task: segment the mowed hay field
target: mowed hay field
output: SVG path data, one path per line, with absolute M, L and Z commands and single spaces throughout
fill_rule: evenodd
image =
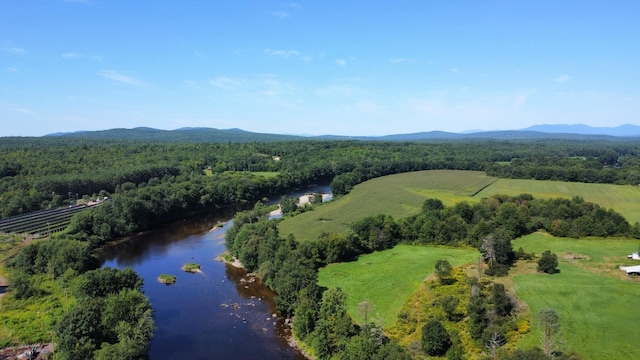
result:
M 391 327 L 396 321 L 398 312 L 409 297 L 418 290 L 420 285 L 426 277 L 434 273 L 437 260 L 443 259 L 455 266 L 475 261 L 479 255 L 478 251 L 474 249 L 468 249 L 420 246 L 399 245 L 395 248 L 360 256 L 357 261 L 331 264 L 324 268 L 320 269 L 318 284 L 330 288 L 341 287 L 347 295 L 347 307 L 349 315 L 359 323 L 363 322 L 362 315 L 357 312 L 357 305 L 366 299 L 375 306 L 370 319 L 380 317 L 385 328 Z
M 474 196 L 478 198 L 490 197 L 496 194 L 502 194 L 514 196 L 524 193 L 528 193 L 537 198 L 547 198 L 560 197 L 571 198 L 575 196 L 580 196 L 587 201 L 595 203 L 607 209 L 611 208 L 623 215 L 630 223 L 640 222 L 640 187 L 628 185 L 597 184 L 585 183 L 576 183 L 556 181 L 523 180 L 513 179 L 499 179 Z
M 528 252 L 540 253 L 545 250 L 550 250 L 558 255 L 560 273 L 552 275 L 542 274 L 533 272 L 514 275 L 514 285 L 518 297 L 527 303 L 534 317 L 532 331 L 519 342 L 518 346 L 525 348 L 539 345 L 539 330 L 535 315 L 542 309 L 548 308 L 553 309 L 560 315 L 562 336 L 565 345 L 561 349 L 565 351 L 575 351 L 584 359 L 640 359 L 637 328 L 640 321 L 640 279 L 633 279 L 620 270 L 617 266 L 634 264 L 632 260 L 626 259 L 626 255 L 638 249 L 638 240 L 610 239 L 589 239 L 581 240 L 558 238 L 542 233 L 536 233 L 513 241 L 514 248 L 521 247 Z
M 475 201 L 470 197 L 496 180 L 485 175 L 484 172 L 468 171 L 432 170 L 391 175 L 370 180 L 355 186 L 353 190 L 345 196 L 318 207 L 313 210 L 282 221 L 279 225 L 280 234 L 286 236 L 291 233 L 300 241 L 316 240 L 323 232 L 344 233 L 349 229 L 349 224 L 364 217 L 382 214 L 390 215 L 397 219 L 413 215 L 418 213 L 424 201 L 428 198 L 439 198 L 446 205 L 452 205 L 461 200 Z

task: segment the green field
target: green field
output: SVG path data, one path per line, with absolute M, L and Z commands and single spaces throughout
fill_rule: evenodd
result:
M 513 278 L 517 295 L 528 304 L 532 314 L 537 314 L 540 309 L 549 308 L 556 310 L 561 318 L 561 327 L 565 346 L 563 350 L 578 352 L 583 359 L 640 359 L 640 349 L 637 345 L 638 337 L 635 333 L 640 319 L 640 281 L 631 279 L 616 267 L 620 265 L 632 263 L 625 256 L 638 248 L 638 240 L 620 240 L 596 239 L 578 240 L 557 238 L 544 234 L 536 233 L 514 241 L 514 247 L 522 246 L 526 252 L 532 251 L 539 253 L 548 249 L 557 254 L 559 258 L 561 273 L 553 275 L 530 273 L 517 275 Z M 522 347 L 539 346 L 539 331 L 535 320 L 533 322 L 533 331 L 526 335 L 518 345 Z
M 483 172 L 467 171 L 433 170 L 399 174 L 377 178 L 357 185 L 351 192 L 343 197 L 318 207 L 313 210 L 285 220 L 279 224 L 279 232 L 285 236 L 291 233 L 300 241 L 316 240 L 322 232 L 345 233 L 350 223 L 367 216 L 374 216 L 378 214 L 387 214 L 397 218 L 401 218 L 417 214 L 425 199 L 437 197 L 447 205 L 451 205 L 462 200 L 474 201 L 471 196 L 493 182 L 495 178 L 487 177 Z
M 267 178 L 272 178 L 277 176 L 281 174 L 278 172 L 250 172 L 255 175 L 260 176 Z
M 360 256 L 358 260 L 353 262 L 331 264 L 319 271 L 319 284 L 330 288 L 339 287 L 346 291 L 348 312 L 356 321 L 361 322 L 361 316 L 357 311 L 357 305 L 364 300 L 369 300 L 375 307 L 373 312 L 374 318 L 379 316 L 382 320 L 385 327 L 390 327 L 395 323 L 397 314 L 409 296 L 416 292 L 423 280 L 434 272 L 434 267 L 437 260 L 442 259 L 448 260 L 454 266 L 475 261 L 479 255 L 476 249 L 469 249 L 399 245 L 392 249 Z
M 277 172 L 252 172 L 250 173 L 257 176 L 261 176 L 267 178 L 272 178 L 277 176 L 281 173 Z M 205 175 L 209 176 L 213 176 L 213 172 L 210 170 L 206 169 L 204 170 L 203 170 Z M 227 173 L 235 173 L 235 171 L 230 171 Z
M 524 193 L 528 193 L 537 198 L 543 198 L 560 197 L 571 198 L 575 196 L 580 196 L 590 202 L 596 203 L 605 208 L 611 208 L 623 215 L 630 223 L 640 222 L 640 187 L 628 185 L 596 184 L 563 182 L 559 181 L 544 181 L 509 179 L 499 179 L 483 190 L 475 196 L 479 198 L 486 197 L 490 197 L 496 194 L 502 194 L 514 196 Z

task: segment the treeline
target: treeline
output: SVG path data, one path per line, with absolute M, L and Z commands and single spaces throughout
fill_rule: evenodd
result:
M 119 185 L 127 183 L 140 184 L 155 178 L 162 179 L 166 176 L 187 177 L 204 177 L 203 169 L 210 168 L 213 174 L 222 174 L 229 171 L 244 172 L 272 171 L 280 173 L 278 179 L 282 187 L 288 189 L 296 184 L 332 181 L 332 190 L 336 196 L 347 193 L 358 183 L 380 176 L 411 171 L 435 169 L 484 170 L 488 175 L 501 177 L 629 184 L 638 184 L 640 180 L 640 165 L 637 141 L 573 141 L 559 140 L 533 141 L 459 140 L 424 142 L 314 141 L 316 140 L 254 143 L 168 143 L 128 140 L 93 140 L 50 138 L 0 138 L 0 217 L 4 217 L 73 203 L 77 197 L 90 197 L 101 192 L 116 193 Z
M 353 260 L 362 254 L 391 248 L 399 243 L 418 244 L 463 245 L 476 247 L 487 265 L 485 273 L 491 276 L 502 276 L 507 274 L 511 265 L 519 258 L 533 258 L 520 249 L 515 252 L 511 243 L 513 239 L 538 230 L 545 230 L 557 236 L 640 236 L 639 225 L 630 226 L 623 217 L 612 210 L 603 209 L 578 197 L 571 199 L 535 199 L 531 195 L 525 194 L 515 197 L 495 196 L 474 204 L 463 202 L 447 208 L 437 199 L 427 199 L 418 215 L 396 220 L 387 215 L 366 217 L 350 224 L 351 231 L 346 234 L 323 234 L 318 240 L 299 243 L 290 235 L 285 240 L 280 237 L 275 221 L 266 220 L 266 209 L 258 203 L 252 210 L 239 213 L 226 236 L 227 249 L 244 264 L 248 271 L 257 273 L 267 285 L 277 292 L 276 305 L 279 311 L 286 316 L 294 316 L 294 334 L 311 346 L 318 358 L 349 358 L 349 354 L 369 351 L 367 358 L 372 358 L 386 346 L 392 346 L 395 354 L 401 358 L 407 355 L 393 341 L 382 336 L 376 341 L 372 334 L 383 330 L 373 324 L 363 324 L 367 331 L 354 325 L 352 320 L 336 305 L 332 305 L 333 314 L 322 310 L 328 300 L 338 304 L 345 295 L 336 290 L 325 291 L 317 286 L 317 270 L 328 263 Z M 515 324 L 508 319 L 513 307 L 500 284 L 491 285 L 489 293 L 480 291 L 481 285 L 477 284 L 467 308 L 468 330 L 472 338 L 482 344 L 492 339 L 503 345 L 508 329 Z
M 172 176 L 168 175 L 161 178 L 152 178 L 147 181 L 137 184 L 126 182 L 117 186 L 115 193 L 111 194 L 110 200 L 91 210 L 82 212 L 73 217 L 66 233 L 77 240 L 88 240 L 96 245 L 161 224 L 177 220 L 200 213 L 216 211 L 228 211 L 262 199 L 269 196 L 274 196 L 287 190 L 306 185 L 311 180 L 304 178 L 289 179 L 285 184 L 282 177 L 274 178 L 267 178 L 247 172 L 226 172 L 209 176 L 189 175 Z
M 9 299 L 2 304 L 17 310 L 33 302 L 38 302 L 48 297 L 51 286 L 65 291 L 66 304 L 75 303 L 58 318 L 53 319 L 55 339 L 56 359 L 146 359 L 151 338 L 155 329 L 151 306 L 147 297 L 141 292 L 143 281 L 131 268 L 122 270 L 106 268 L 98 269 L 99 261 L 92 255 L 89 244 L 72 240 L 51 240 L 32 243 L 26 247 L 15 257 L 7 261 L 6 266 L 10 274 Z M 53 279 L 54 285 L 42 286 L 42 277 Z M 45 340 L 40 338 L 28 341 L 41 341 Z M 30 326 L 22 322 L 21 326 Z

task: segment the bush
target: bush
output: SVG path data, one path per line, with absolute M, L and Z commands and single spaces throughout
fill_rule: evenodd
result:
M 437 320 L 431 319 L 422 327 L 422 348 L 424 352 L 431 356 L 440 356 L 445 355 L 448 350 L 452 345 L 452 342 L 449 334 L 441 323 Z
M 548 249 L 542 253 L 542 256 L 538 262 L 537 271 L 545 273 L 552 274 L 559 272 L 557 268 L 558 264 L 557 255 L 552 253 Z

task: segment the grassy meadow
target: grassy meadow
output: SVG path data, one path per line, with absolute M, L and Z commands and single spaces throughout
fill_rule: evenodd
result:
M 282 221 L 279 225 L 279 232 L 286 237 L 290 232 L 300 241 L 316 240 L 322 232 L 343 233 L 347 231 L 350 223 L 367 216 L 374 216 L 381 213 L 390 215 L 396 218 L 406 217 L 418 213 L 424 201 L 428 198 L 438 197 L 446 205 L 451 205 L 462 200 L 473 201 L 471 197 L 476 193 L 493 182 L 495 178 L 487 177 L 484 172 L 468 171 L 433 170 L 398 174 L 373 179 L 358 185 L 348 194 L 336 200 L 318 207 L 313 210 Z
M 640 220 L 640 187 L 624 185 L 573 183 L 566 182 L 507 179 L 499 179 L 486 176 L 482 171 L 430 170 L 392 175 L 373 179 L 358 185 L 348 194 L 336 201 L 330 202 L 313 210 L 285 220 L 279 224 L 280 233 L 286 236 L 291 233 L 300 241 L 316 240 L 322 232 L 343 233 L 347 231 L 350 223 L 366 216 L 372 216 L 382 213 L 400 218 L 416 214 L 426 198 L 438 198 L 447 206 L 463 201 L 474 202 L 497 194 L 516 195 L 528 193 L 537 198 L 544 198 L 581 196 L 587 201 L 594 202 L 605 208 L 612 208 L 623 215 L 632 225 Z
M 528 193 L 537 198 L 551 198 L 558 197 L 571 198 L 575 196 L 580 196 L 590 202 L 596 203 L 605 208 L 611 208 L 623 215 L 630 223 L 640 222 L 640 206 L 637 205 L 640 201 L 640 187 L 628 185 L 597 184 L 583 183 L 574 183 L 558 181 L 545 181 L 510 179 L 499 179 L 491 184 L 489 187 L 485 188 L 476 195 L 477 198 L 490 197 L 496 194 L 502 194 L 514 196 L 524 193 Z
M 522 247 L 525 251 L 539 253 L 545 250 L 549 250 L 558 255 L 560 273 L 553 275 L 535 273 L 535 264 L 529 264 L 528 270 L 520 268 L 513 276 L 514 288 L 519 298 L 527 304 L 534 318 L 532 322 L 533 331 L 523 337 L 518 346 L 526 348 L 539 345 L 539 330 L 535 316 L 541 309 L 550 308 L 558 312 L 561 319 L 562 340 L 566 343 L 561 349 L 565 351 L 575 351 L 584 359 L 640 359 L 640 349 L 637 345 L 637 339 L 634 335 L 640 318 L 640 280 L 628 277 L 618 266 L 634 264 L 633 260 L 628 260 L 625 256 L 638 249 L 638 240 L 589 238 L 581 240 L 558 238 L 542 233 L 536 233 L 513 241 L 513 247 Z
M 476 260 L 479 254 L 476 249 L 468 249 L 437 247 L 399 245 L 392 249 L 360 256 L 357 261 L 342 263 L 331 264 L 319 271 L 319 284 L 330 288 L 341 287 L 347 294 L 347 305 L 349 314 L 358 322 L 362 322 L 362 317 L 357 311 L 357 305 L 364 300 L 369 300 L 375 307 L 373 311 L 373 318 L 380 317 L 385 327 L 391 327 L 396 321 L 398 312 L 409 297 L 416 292 L 425 278 L 434 273 L 435 262 L 441 259 L 447 260 L 454 266 L 472 262 Z
M 517 346 L 525 348 L 539 345 L 539 331 L 535 313 L 544 308 L 552 308 L 560 314 L 564 345 L 560 350 L 577 352 L 583 359 L 629 359 L 640 358 L 640 351 L 634 331 L 640 319 L 640 279 L 632 279 L 620 270 L 618 266 L 637 264 L 625 256 L 639 250 L 640 240 L 601 238 L 574 239 L 557 238 L 544 233 L 536 233 L 514 240 L 513 246 L 538 255 L 548 249 L 558 255 L 561 273 L 553 275 L 540 274 L 535 271 L 536 261 L 519 262 L 507 278 L 496 279 L 515 291 L 519 299 L 526 304 L 523 315 L 532 314 L 531 330 L 518 341 Z M 316 239 L 322 231 L 344 233 L 351 222 L 360 218 L 381 213 L 400 218 L 417 213 L 426 198 L 439 198 L 448 206 L 463 200 L 473 202 L 497 194 L 518 195 L 527 192 L 538 198 L 582 196 L 585 200 L 619 211 L 631 224 L 640 220 L 640 188 L 631 186 L 571 183 L 552 181 L 497 179 L 485 176 L 482 172 L 457 171 L 422 171 L 379 178 L 357 185 L 350 194 L 318 207 L 314 210 L 284 221 L 280 225 L 281 234 L 293 233 L 299 240 Z M 343 288 L 348 296 L 348 312 L 357 321 L 362 321 L 356 305 L 367 298 L 374 306 L 374 317 L 379 316 L 387 328 L 393 326 L 400 310 L 418 290 L 424 279 L 434 272 L 434 262 L 443 257 L 455 265 L 472 264 L 479 257 L 476 250 L 455 249 L 401 245 L 393 249 L 362 256 L 358 261 L 331 265 L 320 270 L 319 281 L 322 286 Z

